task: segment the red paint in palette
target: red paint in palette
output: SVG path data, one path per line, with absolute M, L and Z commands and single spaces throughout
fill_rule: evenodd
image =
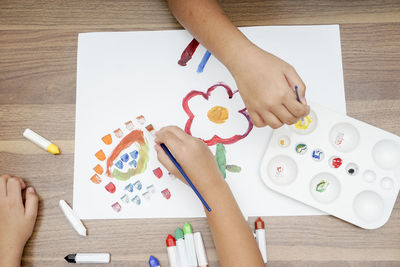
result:
M 182 66 L 186 66 L 187 62 L 192 58 L 192 56 L 196 50 L 199 44 L 199 42 L 195 39 L 193 39 L 185 49 L 182 53 L 181 56 L 180 61 L 179 59 L 178 64 Z

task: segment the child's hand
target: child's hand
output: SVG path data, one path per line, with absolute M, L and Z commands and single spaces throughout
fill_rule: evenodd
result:
M 268 125 L 275 129 L 285 124 L 292 124 L 298 121 L 302 117 L 308 114 L 310 109 L 306 104 L 305 95 L 305 85 L 292 66 L 279 58 L 255 46 L 251 45 L 247 50 L 243 51 L 238 61 L 232 61 L 231 66 L 228 66 L 237 84 L 240 93 L 252 120 L 256 127 L 262 127 Z M 298 90 L 302 104 L 297 101 L 294 88 L 297 84 Z
M 0 266 L 20 266 L 20 262 L 25 244 L 32 234 L 36 219 L 38 207 L 38 197 L 32 187 L 26 188 L 26 196 L 25 205 L 22 198 L 22 194 L 21 190 L 24 190 L 26 186 L 22 179 L 8 175 L 1 175 L 0 178 L 0 260 Z
M 174 175 L 179 178 L 184 182 L 186 182 L 175 166 L 160 146 L 161 142 L 165 144 L 181 166 L 192 182 L 200 192 L 210 187 L 214 187 L 216 183 L 223 180 L 222 174 L 221 174 L 213 154 L 211 152 L 204 142 L 187 134 L 182 130 L 175 126 L 170 126 L 163 128 L 156 133 L 156 149 L 159 161 Z

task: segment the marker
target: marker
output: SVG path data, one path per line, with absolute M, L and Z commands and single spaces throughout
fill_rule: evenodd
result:
M 185 222 L 185 223 L 183 226 L 184 238 L 187 255 L 188 262 L 188 266 L 191 267 L 197 267 L 197 260 L 195 246 L 193 233 L 191 225 L 187 222 Z
M 264 221 L 259 217 L 255 222 L 256 236 L 256 240 L 263 259 L 264 263 L 267 263 L 267 257 L 266 238 L 266 234 L 265 230 Z
M 180 266 L 178 262 L 178 254 L 174 237 L 170 235 L 169 234 L 166 240 L 167 250 L 169 262 L 170 267 L 178 267 Z
M 78 253 L 74 254 L 70 254 L 68 255 L 64 258 L 67 262 L 72 263 L 109 263 L 110 261 L 110 254 L 108 253 Z
M 189 178 L 183 170 L 179 163 L 176 160 L 172 154 L 165 145 L 166 144 L 162 144 L 160 145 L 164 151 L 185 179 L 187 183 L 191 186 L 192 189 L 196 194 L 203 204 L 206 209 L 210 212 L 211 212 L 211 208 L 209 207 L 207 203 L 198 191 Z
M 198 265 L 201 267 L 208 267 L 208 262 L 206 253 L 204 245 L 201 234 L 200 232 L 196 232 L 195 234 L 194 232 L 194 240 L 196 253 L 197 257 Z
M 297 101 L 300 103 L 301 103 L 300 97 L 298 91 L 298 87 L 299 86 L 295 85 L 295 89 Z M 304 119 L 302 116 L 301 120 L 301 124 L 304 125 Z
M 152 267 L 160 267 L 160 266 L 159 262 L 157 258 L 151 255 L 149 259 L 149 266 Z
M 27 129 L 23 132 L 23 136 L 34 143 L 38 146 L 51 153 L 55 155 L 60 153 L 58 146 L 57 146 L 33 131 L 29 129 Z
M 188 262 L 185 244 L 184 238 L 184 234 L 182 230 L 178 226 L 175 232 L 175 234 L 176 244 L 178 252 L 180 264 L 181 264 L 181 267 L 189 267 Z
M 85 227 L 77 215 L 64 200 L 60 200 L 59 203 L 59 205 L 64 214 L 70 223 L 79 235 L 84 236 L 86 236 L 86 229 Z

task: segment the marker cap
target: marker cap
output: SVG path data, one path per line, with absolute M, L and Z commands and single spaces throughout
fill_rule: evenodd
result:
M 176 243 L 174 237 L 172 235 L 168 235 L 167 240 L 166 238 L 166 243 L 167 247 L 177 246 L 176 245 Z
M 264 221 L 263 221 L 259 216 L 255 222 L 255 228 L 256 230 L 261 229 L 265 229 Z
M 178 226 L 175 232 L 175 238 L 176 240 L 181 239 L 185 238 L 184 237 L 184 234 L 182 230 L 182 228 L 181 230 Z
M 193 233 L 192 226 L 187 222 L 185 222 L 183 226 L 183 231 L 185 235 L 188 234 L 189 234 Z

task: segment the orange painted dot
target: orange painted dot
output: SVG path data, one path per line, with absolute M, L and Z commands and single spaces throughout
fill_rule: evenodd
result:
M 96 174 L 94 174 L 91 178 L 90 180 L 94 183 L 96 184 L 100 184 L 102 181 L 100 177 Z
M 110 134 L 107 135 L 102 138 L 103 142 L 107 145 L 110 145 L 112 142 L 112 138 Z
M 101 150 L 99 150 L 95 155 L 97 159 L 101 160 L 99 161 L 103 161 L 107 158 L 106 157 L 103 151 Z
M 149 132 L 150 132 L 154 130 L 154 128 L 152 124 L 150 124 L 145 127 Z
M 99 164 L 97 165 L 93 168 L 96 173 L 100 175 L 102 174 L 104 170 L 103 169 Z
M 217 124 L 222 124 L 226 122 L 226 121 L 229 117 L 229 112 L 227 108 L 220 106 L 214 106 L 214 107 L 210 109 L 207 113 L 209 120 Z

